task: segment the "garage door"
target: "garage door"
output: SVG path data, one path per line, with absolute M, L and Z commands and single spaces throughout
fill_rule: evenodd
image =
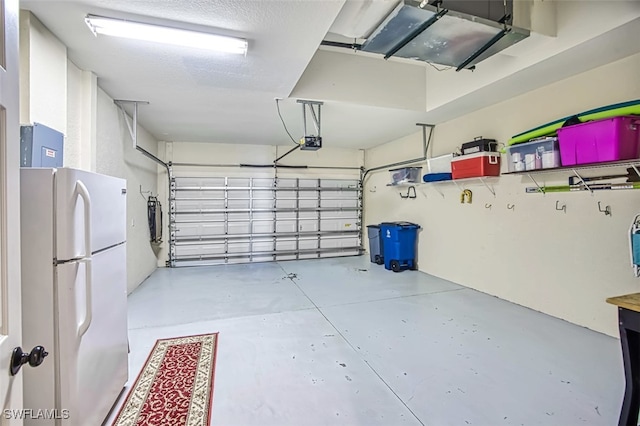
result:
M 170 236 L 171 266 L 185 266 L 211 264 L 258 262 L 357 255 L 362 253 L 361 227 L 362 217 L 362 190 L 359 180 L 273 178 L 198 177 L 174 177 L 171 183 Z

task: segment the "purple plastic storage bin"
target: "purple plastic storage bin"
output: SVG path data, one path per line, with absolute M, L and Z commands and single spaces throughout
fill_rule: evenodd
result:
M 579 124 L 558 129 L 558 134 L 561 162 L 562 166 L 566 166 L 633 159 L 638 158 L 640 151 L 640 116 L 618 116 Z

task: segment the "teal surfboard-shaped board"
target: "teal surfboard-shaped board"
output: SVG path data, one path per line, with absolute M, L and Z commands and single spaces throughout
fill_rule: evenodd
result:
M 554 121 L 537 127 L 516 135 L 511 138 L 507 145 L 511 145 L 528 141 L 532 139 L 547 136 L 554 136 L 559 128 L 568 120 L 573 117 L 577 117 L 583 122 L 591 120 L 595 120 L 624 115 L 640 115 L 640 99 L 631 101 L 609 105 L 590 110 Z

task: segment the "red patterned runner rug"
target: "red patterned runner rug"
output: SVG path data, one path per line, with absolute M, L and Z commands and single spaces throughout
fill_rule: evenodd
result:
M 209 334 L 157 340 L 155 345 L 135 383 L 131 389 L 115 421 L 112 426 L 209 426 L 217 341 L 217 333 Z

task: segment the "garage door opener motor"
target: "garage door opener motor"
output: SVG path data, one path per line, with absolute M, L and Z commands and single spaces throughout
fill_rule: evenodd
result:
M 317 150 L 322 147 L 321 126 L 321 107 L 324 102 L 304 100 L 299 100 L 296 102 L 302 104 L 304 137 L 300 139 L 301 150 Z M 309 134 L 307 130 L 307 108 L 312 119 L 313 126 L 315 127 L 316 134 Z

